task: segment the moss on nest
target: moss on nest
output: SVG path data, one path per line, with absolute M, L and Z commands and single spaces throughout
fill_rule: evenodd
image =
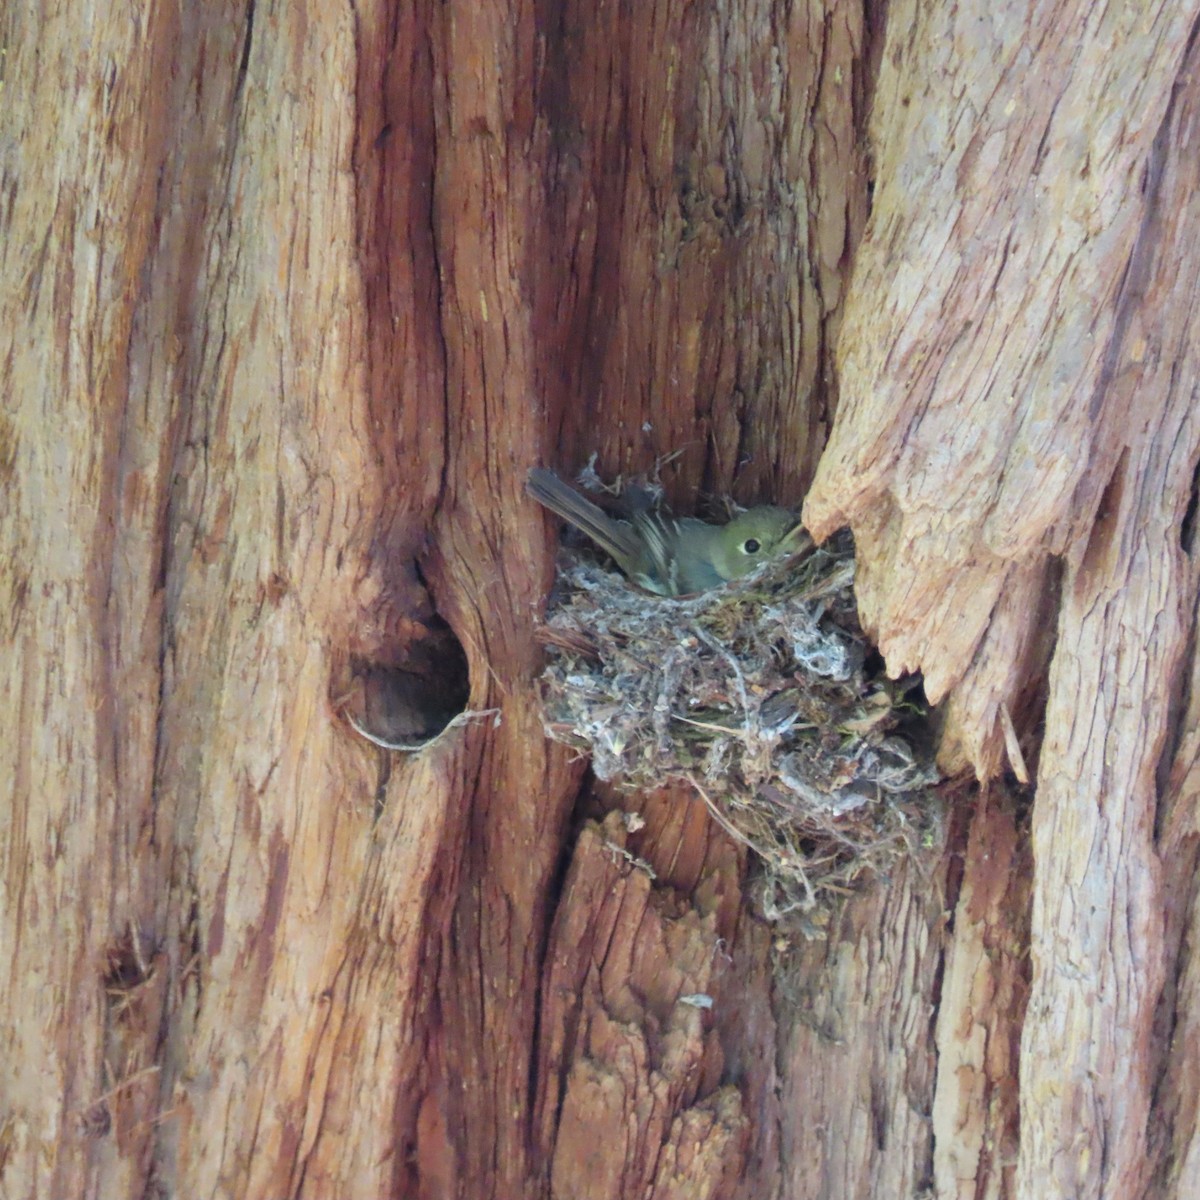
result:
M 649 595 L 585 558 L 564 550 L 558 586 L 542 634 L 550 656 L 543 680 L 547 732 L 552 738 L 590 751 L 596 775 L 633 791 L 683 780 L 691 784 L 726 831 L 753 849 L 761 861 L 761 908 L 767 919 L 795 918 L 811 929 L 831 900 L 888 866 L 898 856 L 941 842 L 942 813 L 919 679 L 888 680 L 859 627 L 853 593 L 854 551 L 847 533 L 789 560 L 768 564 L 749 577 L 692 598 L 674 599 Z

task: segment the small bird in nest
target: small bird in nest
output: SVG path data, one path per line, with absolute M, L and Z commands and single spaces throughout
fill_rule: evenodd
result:
M 776 506 L 754 506 L 724 525 L 711 524 L 695 518 L 673 518 L 645 507 L 631 514 L 630 521 L 614 518 L 570 488 L 548 469 L 531 469 L 526 487 L 535 499 L 585 533 L 614 559 L 628 578 L 654 594 L 673 597 L 703 592 L 749 573 L 765 560 L 802 550 L 810 543 L 795 514 Z

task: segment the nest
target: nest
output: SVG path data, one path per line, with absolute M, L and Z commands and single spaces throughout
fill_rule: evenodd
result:
M 684 780 L 696 790 L 724 829 L 755 852 L 761 864 L 758 895 L 764 916 L 775 921 L 795 917 L 807 925 L 835 899 L 905 855 L 939 843 L 943 815 L 919 678 L 891 681 L 860 629 L 853 592 L 854 550 L 848 533 L 790 560 L 768 564 L 747 578 L 693 598 L 651 597 L 583 557 L 564 550 L 558 588 L 541 635 L 550 652 L 543 682 L 547 735 L 588 751 L 597 777 L 635 791 Z

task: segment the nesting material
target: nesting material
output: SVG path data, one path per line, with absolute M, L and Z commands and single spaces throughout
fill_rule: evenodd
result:
M 689 599 L 650 596 L 585 557 L 564 550 L 557 593 L 541 635 L 551 652 L 543 680 L 547 731 L 551 738 L 589 750 L 596 776 L 635 791 L 682 780 L 691 784 L 726 831 L 753 849 L 761 861 L 761 908 L 768 919 L 811 919 L 831 901 L 906 853 L 940 842 L 941 814 L 926 718 L 916 680 L 889 681 L 860 631 L 853 593 L 854 553 L 848 533 L 790 560 L 767 564 L 751 576 Z

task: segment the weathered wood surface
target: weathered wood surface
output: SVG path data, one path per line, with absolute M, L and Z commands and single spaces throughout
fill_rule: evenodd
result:
M 1164 975 L 1188 969 L 1178 944 L 1166 954 L 1164 920 L 1171 905 L 1196 892 L 1196 875 L 1178 872 L 1187 859 L 1163 862 L 1157 833 L 1164 818 L 1182 817 L 1183 796 L 1159 812 L 1163 776 L 1181 773 L 1172 760 L 1186 656 L 1196 652 L 1194 619 L 1198 577 L 1190 507 L 1200 449 L 1200 331 L 1196 317 L 1200 288 L 1200 46 L 1193 40 L 1146 171 L 1146 208 L 1118 299 L 1111 373 L 1103 401 L 1113 415 L 1119 455 L 1091 531 L 1068 560 L 1050 687 L 1033 833 L 1035 881 L 1032 923 L 1033 987 L 1022 1043 L 1021 1093 L 1039 1101 L 1023 1110 L 1021 1178 L 1028 1195 L 1035 1186 L 1063 1195 L 1091 1194 L 1115 1198 L 1145 1194 L 1157 1169 L 1165 1195 L 1192 1195 L 1200 1184 L 1194 1161 L 1185 1175 L 1180 1151 L 1196 1137 L 1195 1122 L 1167 1128 L 1154 1109 L 1160 1078 L 1177 1052 L 1163 1037 L 1162 1024 L 1194 1019 L 1163 1004 Z M 1155 1162 L 1146 1149 L 1153 1128 L 1170 1149 Z
M 932 697 L 950 696 L 944 759 L 994 773 L 1005 756 L 1004 708 L 1034 750 L 1041 706 L 1031 705 L 1051 660 L 1033 815 L 1032 980 L 1021 1040 L 1018 1195 L 1034 1197 L 1188 1195 L 1197 1184 L 1183 1169 L 1195 1132 L 1195 1093 L 1181 1082 L 1165 1032 L 1190 1016 L 1169 1007 L 1187 999 L 1187 955 L 1164 945 L 1164 912 L 1196 892 L 1188 839 L 1178 836 L 1165 879 L 1156 838 L 1160 780 L 1170 765 L 1183 655 L 1195 652 L 1193 546 L 1185 523 L 1200 446 L 1195 335 L 1196 230 L 1196 5 L 1110 6 L 1083 4 L 1033 5 L 1028 15 L 988 6 L 892 6 L 873 125 L 878 183 L 872 217 L 858 254 L 839 353 L 842 408 L 804 511 L 819 534 L 850 521 L 859 537 L 861 607 L 893 669 L 923 668 Z M 940 1194 L 990 1194 L 968 1165 L 954 1163 L 966 1146 L 949 1105 L 935 1109 Z M 1157 1128 L 1157 1160 L 1146 1154 L 1156 1088 L 1163 1073 L 1174 1082 L 1177 1127 Z M 1186 826 L 1187 801 L 1177 796 L 1172 812 Z M 968 946 L 956 929 L 952 964 Z M 964 39 L 988 52 L 963 55 Z
M 1003 759 L 1000 705 L 1016 706 L 1043 660 L 1034 613 L 1046 613 L 1057 560 L 1086 543 L 1121 451 L 1129 409 L 1108 385 L 1121 335 L 1118 296 L 1125 268 L 1146 218 L 1148 163 L 1176 84 L 1198 5 L 1162 3 L 1124 7 L 1079 0 L 1014 7 L 977 3 L 941 7 L 905 0 L 891 7 L 872 127 L 876 184 L 871 223 L 857 256 L 839 349 L 841 410 L 804 511 L 819 537 L 850 522 L 861 546 L 859 594 L 863 614 L 893 670 L 923 669 L 931 700 L 953 694 L 946 760 L 994 774 Z
M 1154 1116 L 1149 1133 L 1153 1175 L 1149 1196 L 1189 1195 L 1200 1188 L 1200 1088 L 1196 1087 L 1195 1066 L 1200 1049 L 1200 957 L 1197 953 L 1197 931 L 1200 927 L 1200 675 L 1200 657 L 1193 653 L 1184 687 L 1189 698 L 1179 726 L 1180 737 L 1165 790 L 1160 822 L 1163 871 L 1164 934 L 1166 985 L 1154 1026 L 1158 1086 Z M 1195 608 L 1188 617 L 1195 626 Z
M 0 1193 L 13 1196 L 712 1197 L 964 1196 L 1193 1195 L 1197 1171 L 1196 787 L 1195 570 L 1180 529 L 1195 463 L 1195 69 L 1185 59 L 1197 4 L 889 5 L 887 31 L 852 3 L 419 3 L 338 10 L 288 6 L 3 10 L 0 123 L 0 614 L 13 646 L 0 677 L 13 731 L 0 745 L 0 958 Z M 553 568 L 551 529 L 521 488 L 531 462 L 636 469 L 681 448 L 663 478 L 681 507 L 706 492 L 800 500 L 821 529 L 849 519 L 862 547 L 864 606 L 894 667 L 919 665 L 949 706 L 948 760 L 999 767 L 1005 703 L 1039 782 L 1031 824 L 1003 789 L 951 819 L 946 859 L 933 871 L 904 870 L 847 906 L 827 941 L 796 942 L 773 983 L 771 933 L 745 911 L 741 856 L 686 795 L 624 798 L 578 791 L 584 766 L 541 737 L 534 631 Z M 394 665 L 430 640 L 436 610 L 464 643 L 474 709 L 500 709 L 416 757 L 380 752 L 348 732 L 335 707 L 352 661 Z M 875 216 L 856 260 L 867 209 L 866 111 L 874 91 Z M 829 359 L 846 299 L 838 381 Z M 639 832 L 605 812 L 637 808 Z

